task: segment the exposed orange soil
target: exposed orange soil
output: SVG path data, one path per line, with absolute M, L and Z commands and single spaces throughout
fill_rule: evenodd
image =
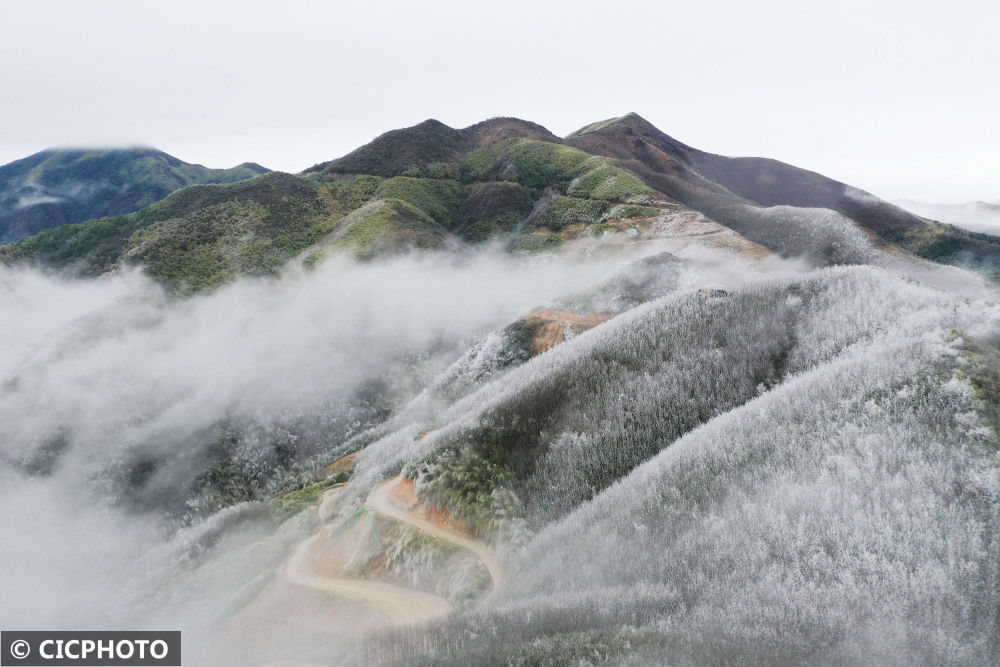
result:
M 417 509 L 417 513 L 422 516 L 430 523 L 440 528 L 446 529 L 455 532 L 472 539 L 472 535 L 469 531 L 465 521 L 444 509 L 429 503 L 423 502 Z
M 339 458 L 322 469 L 322 477 L 327 478 L 344 471 L 350 472 L 354 467 L 354 461 L 360 450 Z
M 612 315 L 599 313 L 588 313 L 580 314 L 567 311 L 552 309 L 538 309 L 528 314 L 524 319 L 525 323 L 535 327 L 535 333 L 532 342 L 532 355 L 534 356 L 546 351 L 566 340 L 568 333 L 580 333 L 611 319 Z
M 471 538 L 465 521 L 449 512 L 419 497 L 414 480 L 404 477 L 396 484 L 391 493 L 391 498 L 402 504 L 408 510 L 422 517 L 432 524 L 438 527 L 461 533 Z
M 407 509 L 411 509 L 418 499 L 415 484 L 415 480 L 403 477 L 392 491 L 391 496 L 405 505 Z
M 434 525 L 427 519 L 420 516 L 418 512 L 404 509 L 392 496 L 393 487 L 400 482 L 400 478 L 393 478 L 377 486 L 370 492 L 366 505 L 385 516 L 402 521 L 434 537 L 441 538 L 470 550 L 477 555 L 488 571 L 493 581 L 491 591 L 487 597 L 493 596 L 504 577 L 504 571 L 498 560 L 487 545 L 468 536 L 467 531 L 454 529 L 449 526 Z

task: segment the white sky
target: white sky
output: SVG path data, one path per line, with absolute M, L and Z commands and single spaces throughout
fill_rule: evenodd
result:
M 1000 37 L 1000 5 L 982 0 L 945 2 L 854 0 L 820 3 L 791 0 L 644 2 L 629 0 L 599 3 L 507 0 L 489 3 L 420 1 L 143 2 L 0 0 L 0 164 L 51 146 L 151 144 L 186 161 L 219 167 L 250 161 L 292 173 L 343 154 L 383 132 L 432 117 L 459 128 L 492 116 L 509 115 L 534 120 L 561 136 L 589 122 L 635 111 L 678 140 L 715 153 L 772 157 L 815 170 L 885 197 L 947 202 L 1000 199 Z

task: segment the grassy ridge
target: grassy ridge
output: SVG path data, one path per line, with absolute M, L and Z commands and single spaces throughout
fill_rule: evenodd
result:
M 426 249 L 439 247 L 442 243 L 445 235 L 443 228 L 419 208 L 399 199 L 380 200 L 368 207 L 365 213 L 352 222 L 346 232 L 334 242 L 334 247 L 350 250 L 359 258 L 370 258 L 382 253 L 404 250 L 408 247 Z
M 442 226 L 450 227 L 458 209 L 462 202 L 462 187 L 457 181 L 451 180 L 407 177 L 397 177 L 384 181 L 375 193 L 375 198 L 399 200 L 420 211 Z

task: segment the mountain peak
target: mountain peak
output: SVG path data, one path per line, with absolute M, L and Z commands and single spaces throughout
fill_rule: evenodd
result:
M 620 153 L 621 148 L 637 142 L 645 142 L 655 146 L 661 151 L 675 158 L 682 159 L 697 150 L 669 136 L 637 113 L 630 112 L 622 116 L 592 123 L 566 136 L 566 142 L 589 152 L 602 152 L 614 146 L 616 153 Z M 625 154 L 617 154 L 613 157 L 623 158 Z
M 487 147 L 511 138 L 526 138 L 557 143 L 562 143 L 562 139 L 555 135 L 542 125 L 522 119 L 510 117 L 494 117 L 467 127 L 461 131 L 467 144 L 477 147 Z
M 258 173 L 259 174 L 269 173 L 270 170 L 256 162 L 242 162 L 234 168 L 241 169 L 247 169 Z
M 591 123 L 567 135 L 566 138 L 568 139 L 606 130 L 618 126 L 657 130 L 654 126 L 635 112 L 629 112 L 621 116 Z
M 454 129 L 439 120 L 433 118 L 429 118 L 410 128 L 414 130 L 418 129 L 423 130 L 439 130 L 454 131 Z
M 428 119 L 416 125 L 383 133 L 367 144 L 340 158 L 317 164 L 305 172 L 340 173 L 364 173 L 386 176 L 397 175 L 414 163 L 434 162 L 451 156 L 455 153 L 455 145 L 461 138 L 461 132 L 435 119 Z

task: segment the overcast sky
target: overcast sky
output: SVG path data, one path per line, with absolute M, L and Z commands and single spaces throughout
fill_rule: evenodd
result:
M 999 8 L 991 2 L 889 2 L 841 0 L 821 4 L 790 0 L 739 2 L 558 2 L 507 0 L 492 3 L 419 1 L 135 2 L 0 0 L 0 164 L 60 145 L 152 145 L 185 160 L 219 168 L 253 160 L 271 168 L 294 172 L 343 154 L 383 132 L 432 117 L 459 128 L 492 116 L 509 115 L 535 120 L 561 136 L 591 121 L 635 111 L 678 140 L 715 153 L 772 157 L 815 170 L 889 198 L 945 201 L 1000 200 Z

